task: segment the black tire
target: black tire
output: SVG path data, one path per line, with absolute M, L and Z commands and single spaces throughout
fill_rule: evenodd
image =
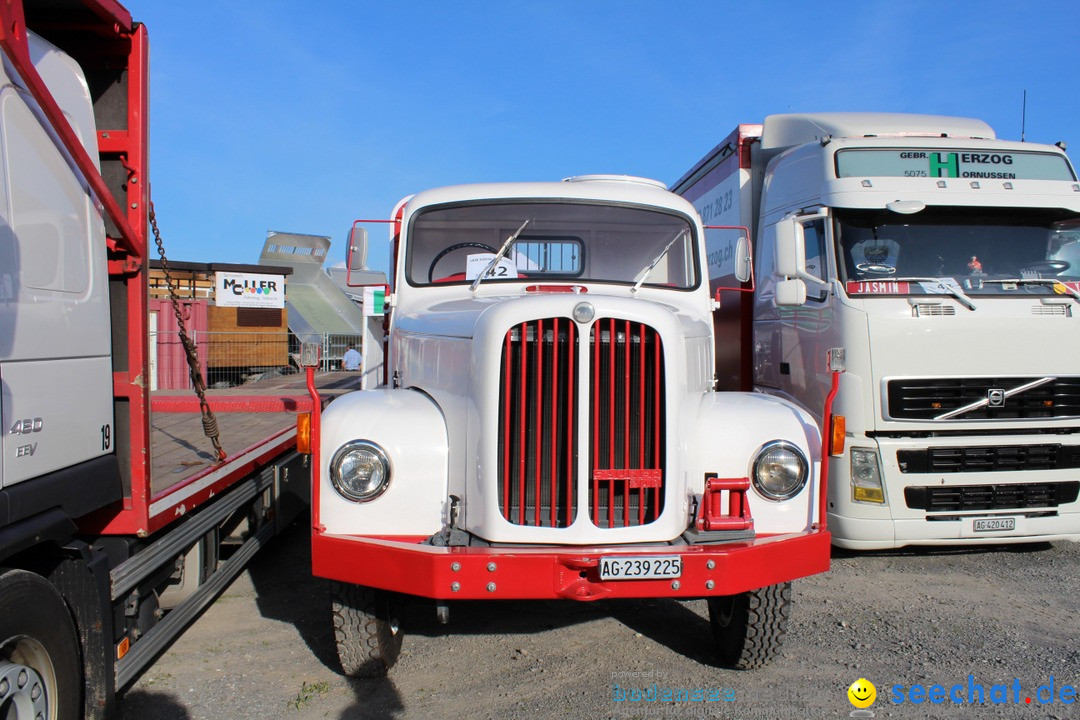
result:
M 41 697 L 48 705 L 47 720 L 78 720 L 82 713 L 82 664 L 78 639 L 71 614 L 60 593 L 42 577 L 28 571 L 0 569 L 0 691 L 0 717 L 34 718 L 43 706 Z
M 779 653 L 787 628 L 791 603 L 791 583 L 787 582 L 736 595 L 708 598 L 709 613 L 720 664 L 725 667 L 740 669 L 753 669 L 765 666 Z
M 375 678 L 383 676 L 397 662 L 403 638 L 389 593 L 369 587 L 333 582 L 331 586 L 334 630 L 339 659 L 345 675 L 357 678 Z

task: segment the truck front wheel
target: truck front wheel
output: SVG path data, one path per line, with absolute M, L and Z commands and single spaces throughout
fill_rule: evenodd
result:
M 765 666 L 780 652 L 783 637 L 786 633 L 791 601 L 791 582 L 786 582 L 735 595 L 708 598 L 710 619 L 721 666 L 739 669 L 751 669 Z
M 373 678 L 385 675 L 388 669 L 393 666 L 399 655 L 402 642 L 402 635 L 389 593 L 369 587 L 333 582 L 331 586 L 334 629 L 339 659 L 343 670 L 347 676 L 359 678 Z
M 82 680 L 79 643 L 71 615 L 60 593 L 46 580 L 30 571 L 0 569 L 0 717 L 18 720 L 42 718 L 49 720 L 75 720 L 80 717 Z

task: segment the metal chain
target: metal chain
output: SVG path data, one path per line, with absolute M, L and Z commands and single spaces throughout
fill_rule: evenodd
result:
M 200 402 L 204 433 L 211 441 L 215 450 L 217 463 L 223 462 L 227 457 L 219 439 L 219 431 L 216 418 L 206 399 L 205 392 L 206 388 L 200 370 L 195 346 L 187 333 L 174 283 L 172 279 L 161 236 L 156 220 L 153 203 L 149 203 L 149 219 L 161 261 L 164 275 L 179 330 L 179 336 L 186 352 L 190 377 Z

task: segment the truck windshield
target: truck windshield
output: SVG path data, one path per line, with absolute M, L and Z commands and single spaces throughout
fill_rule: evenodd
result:
M 408 281 L 415 286 L 472 283 L 482 272 L 484 285 L 496 282 L 564 281 L 577 283 L 596 282 L 692 289 L 698 285 L 695 235 L 687 218 L 657 210 L 617 205 L 539 201 L 438 206 L 420 213 L 411 221 L 405 262 Z M 502 257 L 492 263 L 509 238 L 513 238 Z
M 835 209 L 835 234 L 841 277 L 850 292 L 885 292 L 891 294 L 935 294 L 933 280 L 940 281 L 936 287 L 960 286 L 965 294 L 1010 294 L 1018 292 L 1054 295 L 1056 283 L 1074 283 L 1080 279 L 1080 216 L 1055 209 L 929 207 L 915 214 L 903 215 L 883 210 Z

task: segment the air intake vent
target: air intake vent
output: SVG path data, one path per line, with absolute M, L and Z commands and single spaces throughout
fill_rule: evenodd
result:
M 576 448 L 577 406 L 575 381 L 577 377 L 577 327 L 568 317 L 526 322 L 513 327 L 505 336 L 502 358 L 499 433 L 499 468 L 502 515 L 509 522 L 519 525 L 550 527 L 568 527 L 573 521 L 576 510 Z
M 908 508 L 936 512 L 980 511 L 991 510 L 1016 510 L 1032 508 L 1052 508 L 1077 501 L 1080 482 L 1010 484 L 1006 485 L 909 487 L 905 488 L 905 500 Z
M 889 380 L 887 387 L 889 419 L 932 420 L 970 406 L 967 410 L 941 420 L 988 420 L 1026 418 L 1051 418 L 1074 417 L 1080 415 L 1080 378 L 1074 377 L 1042 378 L 1028 377 L 976 378 L 910 378 Z M 1016 391 L 1029 383 L 1033 385 L 1028 390 Z M 1034 386 L 1040 380 L 1046 381 Z
M 603 528 L 626 527 L 647 524 L 657 519 L 662 511 L 664 479 L 664 366 L 660 336 L 654 329 L 641 323 L 606 318 L 595 321 L 590 336 L 592 391 L 590 410 L 591 463 L 590 502 L 593 524 Z
M 896 454 L 901 473 L 1011 472 L 1039 470 L 1054 470 L 1080 468 L 1080 446 L 1043 445 L 988 446 L 964 447 L 932 447 L 922 450 L 899 450 Z
M 1031 311 L 1032 315 L 1039 316 L 1054 316 L 1071 317 L 1071 306 L 1063 304 L 1053 303 L 1055 304 L 1041 304 L 1032 306 Z
M 913 315 L 916 317 L 939 316 L 952 316 L 956 314 L 956 310 L 955 306 L 938 303 L 918 303 L 913 306 Z

